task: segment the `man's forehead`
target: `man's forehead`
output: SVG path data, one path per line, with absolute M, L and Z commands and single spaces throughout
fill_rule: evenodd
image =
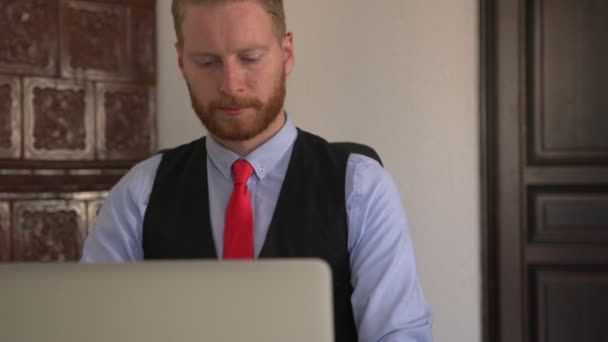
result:
M 182 27 L 185 34 L 189 33 L 194 35 L 207 34 L 217 34 L 221 35 L 234 34 L 247 34 L 251 35 L 272 34 L 272 20 L 270 16 L 261 5 L 256 2 L 250 1 L 242 2 L 231 2 L 218 5 L 192 5 L 186 8 Z
M 184 10 L 184 23 L 197 24 L 225 23 L 227 19 L 233 24 L 255 24 L 260 27 L 263 23 L 272 24 L 272 19 L 270 15 L 261 4 L 256 1 L 246 1 L 232 1 L 213 4 L 207 4 L 203 3 L 197 4 L 189 4 Z
M 184 45 L 188 50 L 193 51 L 217 54 L 233 53 L 256 46 L 268 46 L 276 42 L 271 18 L 262 6 L 256 2 L 250 1 L 226 3 L 218 6 L 200 5 L 193 5 L 186 10 L 182 28 Z

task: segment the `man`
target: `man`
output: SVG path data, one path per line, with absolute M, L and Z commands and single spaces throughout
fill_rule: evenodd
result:
M 330 264 L 333 273 L 336 341 L 431 341 L 429 309 L 417 280 L 412 243 L 397 187 L 391 177 L 375 160 L 343 150 L 314 135 L 297 129 L 284 110 L 285 80 L 294 65 L 293 35 L 286 32 L 283 0 L 172 0 L 177 40 L 176 47 L 179 67 L 188 86 L 194 110 L 208 131 L 209 136 L 165 152 L 136 165 L 112 190 L 85 245 L 83 261 L 132 261 L 144 259 L 302 257 L 320 257 Z

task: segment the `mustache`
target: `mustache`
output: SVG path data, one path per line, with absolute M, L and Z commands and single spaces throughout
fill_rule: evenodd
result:
M 212 113 L 221 108 L 249 108 L 260 109 L 263 107 L 263 103 L 259 99 L 253 98 L 226 97 L 225 97 L 215 100 L 211 101 L 208 105 L 208 112 Z

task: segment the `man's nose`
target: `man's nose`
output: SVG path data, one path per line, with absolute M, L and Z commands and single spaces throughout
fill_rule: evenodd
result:
M 244 92 L 244 88 L 243 73 L 241 69 L 235 63 L 231 62 L 226 62 L 223 64 L 223 68 L 219 87 L 219 91 L 223 94 L 229 96 L 237 96 Z

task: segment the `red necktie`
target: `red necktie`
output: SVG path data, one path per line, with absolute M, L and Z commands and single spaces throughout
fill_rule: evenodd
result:
M 224 259 L 253 259 L 254 255 L 254 251 L 253 214 L 250 195 L 247 185 L 247 181 L 254 171 L 252 167 L 246 160 L 238 160 L 232 165 L 234 183 L 234 187 L 226 212 L 224 243 Z

